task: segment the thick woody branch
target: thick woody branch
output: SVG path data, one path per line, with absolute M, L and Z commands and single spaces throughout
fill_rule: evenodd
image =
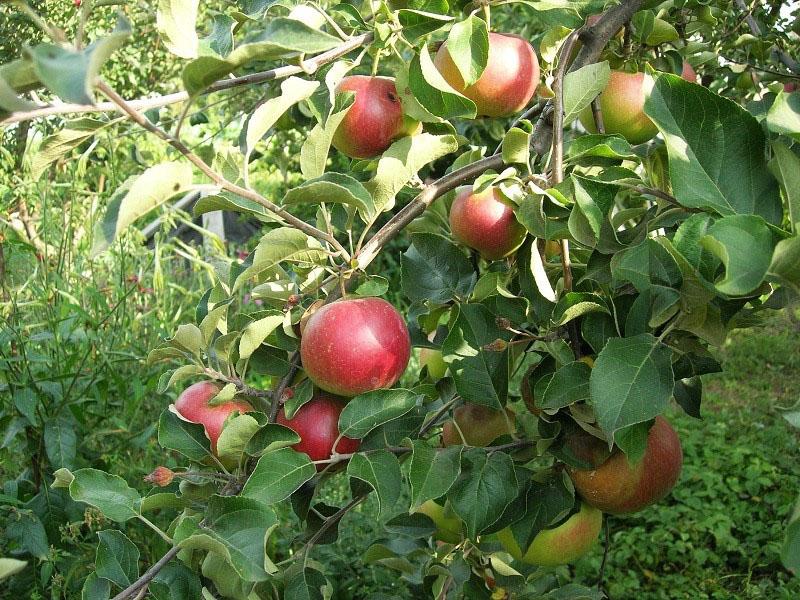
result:
M 202 94 L 208 94 L 247 85 L 251 85 L 284 78 L 303 73 L 311 74 L 324 65 L 344 56 L 353 50 L 372 41 L 374 35 L 370 32 L 352 38 L 339 46 L 305 61 L 300 65 L 287 65 L 264 71 L 218 81 L 209 86 Z M 29 111 L 13 113 L 0 122 L 0 126 L 7 125 L 47 116 L 70 114 L 109 112 L 117 110 L 117 104 L 112 101 L 93 104 L 82 104 L 64 103 L 44 106 Z M 187 101 L 190 97 L 186 91 L 150 98 L 144 98 L 126 101 L 133 110 L 142 111 Z
M 579 37 L 582 43 L 581 51 L 569 67 L 569 71 L 573 71 L 589 64 L 597 62 L 608 41 L 629 21 L 635 12 L 639 10 L 644 0 L 628 0 L 606 11 L 594 25 L 584 27 L 580 30 Z M 537 154 L 542 155 L 549 151 L 552 145 L 553 126 L 553 105 L 552 100 L 546 107 L 534 130 L 533 137 L 533 147 Z
M 170 144 L 184 156 L 210 179 L 227 191 L 256 202 L 294 227 L 323 242 L 327 243 L 337 251 L 345 260 L 349 260 L 349 254 L 339 242 L 332 236 L 303 221 L 252 190 L 242 187 L 227 180 L 191 151 L 183 142 L 158 127 L 137 111 L 129 106 L 127 102 L 103 81 L 98 81 L 97 87 L 104 94 L 125 114 L 132 120 L 145 129 Z

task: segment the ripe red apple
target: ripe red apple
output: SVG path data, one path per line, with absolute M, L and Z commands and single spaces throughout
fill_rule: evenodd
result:
M 506 414 L 481 405 L 467 403 L 456 408 L 453 413 L 453 419 L 443 423 L 442 442 L 444 446 L 449 446 L 465 444 L 476 447 L 486 447 L 494 440 L 501 435 L 514 433 L 516 429 L 515 424 L 515 413 L 509 408 L 504 409 Z
M 631 463 L 623 452 L 616 448 L 606 460 L 608 449 L 605 443 L 588 435 L 578 436 L 566 442 L 576 456 L 598 467 L 586 469 L 569 468 L 569 473 L 577 490 L 586 502 L 607 513 L 620 514 L 636 512 L 660 500 L 670 492 L 678 480 L 682 464 L 682 450 L 678 436 L 665 417 L 658 416 L 649 432 L 644 456 L 637 463 Z
M 185 389 L 174 403 L 174 407 L 181 416 L 189 421 L 203 425 L 207 436 L 211 442 L 212 451 L 216 456 L 217 450 L 217 441 L 222 431 L 225 421 L 234 410 L 243 413 L 253 410 L 252 406 L 243 401 L 231 401 L 215 406 L 209 406 L 208 402 L 217 395 L 221 388 L 218 384 L 208 381 L 202 381 L 194 384 Z
M 621 135 L 632 144 L 640 144 L 650 140 L 659 132 L 656 126 L 644 113 L 644 106 L 646 90 L 644 73 L 630 73 L 619 71 L 611 71 L 609 82 L 600 96 L 600 110 L 602 115 L 606 133 Z M 579 115 L 580 122 L 586 130 L 592 133 L 597 133 L 591 108 L 589 105 Z
M 322 392 L 317 392 L 312 399 L 298 409 L 291 419 L 287 419 L 282 407 L 277 416 L 277 423 L 292 429 L 301 437 L 301 441 L 292 447 L 299 452 L 306 453 L 312 461 L 325 460 L 332 456 L 335 442 L 340 433 L 338 426 L 339 417 L 345 405 L 344 401 Z M 336 452 L 342 454 L 356 452 L 361 441 L 343 437 L 336 446 Z
M 472 187 L 466 187 L 459 191 L 450 209 L 449 220 L 452 233 L 455 239 L 464 245 L 477 250 L 486 260 L 497 260 L 509 255 L 521 245 L 526 235 L 526 228 L 518 222 L 514 214 L 512 202 L 504 197 L 499 188 L 491 186 L 480 192 L 473 192 Z
M 434 535 L 437 539 L 447 543 L 453 544 L 458 543 L 463 539 L 462 526 L 462 521 L 452 510 L 448 503 L 444 507 L 433 500 L 427 500 L 415 511 L 426 515 L 433 521 L 436 526 L 436 531 Z
M 421 348 L 419 352 L 419 357 L 420 367 L 427 367 L 430 380 L 437 381 L 444 377 L 447 371 L 447 365 L 444 361 L 441 351 L 429 348 Z
M 421 124 L 412 119 L 404 118 L 402 105 L 393 79 L 360 75 L 344 77 L 336 88 L 336 92 L 355 91 L 354 103 L 338 127 L 333 137 L 332 143 L 334 147 L 344 154 L 352 158 L 364 159 L 376 157 L 382 153 L 398 138 L 418 132 Z
M 335 394 L 348 397 L 374 390 L 392 386 L 404 372 L 410 358 L 410 338 L 406 324 L 399 312 L 385 300 L 373 297 L 341 300 L 325 305 L 312 314 L 306 323 L 302 335 L 300 349 L 303 366 L 308 376 L 318 387 Z
M 532 565 L 555 566 L 574 562 L 590 550 L 598 538 L 602 524 L 602 512 L 582 502 L 579 512 L 571 516 L 563 523 L 553 528 L 544 530 L 536 535 L 528 549 L 523 553 L 510 528 L 506 528 L 497 533 L 497 537 L 505 549 L 515 559 Z
M 533 96 L 539 83 L 540 72 L 537 56 L 532 46 L 523 38 L 515 35 L 490 32 L 488 59 L 485 69 L 477 81 L 465 87 L 463 78 L 448 51 L 446 42 L 440 47 L 434 59 L 434 64 L 448 84 L 468 98 L 476 104 L 478 116 L 500 117 L 509 116 L 522 110 Z
M 684 61 L 681 74 L 681 77 L 685 80 L 693 83 L 697 83 L 697 74 L 693 68 L 688 62 Z

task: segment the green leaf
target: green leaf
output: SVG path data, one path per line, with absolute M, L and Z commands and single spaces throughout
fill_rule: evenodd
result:
M 261 239 L 257 247 L 245 263 L 245 269 L 236 275 L 232 287 L 232 291 L 236 291 L 249 279 L 257 275 L 273 273 L 285 261 L 298 263 L 305 266 L 323 265 L 327 259 L 327 255 L 321 245 L 317 240 L 298 230 L 290 227 L 280 227 L 267 232 Z
M 214 211 L 221 210 L 236 212 L 255 217 L 262 221 L 269 222 L 273 222 L 276 220 L 273 214 L 260 204 L 254 201 L 223 191 L 214 195 L 205 196 L 197 200 L 193 208 L 193 215 L 197 217 L 203 214 Z
M 462 454 L 462 468 L 459 476 L 447 494 L 454 512 L 465 522 L 467 529 L 467 537 L 473 539 L 497 520 L 507 505 L 513 501 L 517 493 L 517 482 L 513 462 L 509 455 L 503 452 L 495 452 L 489 455 L 482 449 L 469 449 Z
M 96 549 L 95 570 L 97 576 L 108 580 L 122 588 L 126 588 L 139 577 L 139 569 L 138 565 L 139 551 L 136 546 L 128 537 L 118 530 L 106 530 L 98 532 L 99 543 Z
M 511 338 L 509 332 L 497 328 L 495 316 L 488 308 L 480 304 L 461 304 L 452 310 L 450 330 L 442 346 L 443 357 L 448 366 L 458 392 L 466 401 L 500 410 L 507 396 L 508 366 L 507 352 L 485 351 L 482 347 L 499 339 L 507 341 Z
M 574 505 L 574 493 L 566 484 L 564 477 L 554 476 L 548 478 L 544 481 L 531 480 L 524 496 L 524 510 L 517 521 L 511 525 L 512 534 L 521 548 L 527 548 L 539 532 L 564 518 Z
M 781 550 L 781 560 L 786 568 L 794 572 L 800 571 L 800 501 L 795 507 L 793 514 L 789 521 L 786 531 L 786 535 Z
M 339 430 L 343 436 L 353 439 L 361 439 L 378 426 L 408 413 L 420 400 L 421 396 L 409 390 L 403 389 L 380 389 L 361 394 L 353 398 L 346 404 L 339 417 Z
M 554 324 L 559 326 L 579 317 L 590 313 L 601 312 L 611 314 L 605 303 L 604 299 L 599 295 L 586 292 L 568 292 L 559 299 L 553 311 L 552 318 Z
M 450 16 L 417 10 L 402 9 L 397 12 L 398 20 L 403 28 L 402 32 L 404 37 L 411 42 L 441 28 L 448 23 L 455 20 Z
M 487 64 L 489 52 L 489 40 L 487 23 L 473 14 L 462 21 L 456 23 L 451 29 L 446 42 L 447 51 L 460 74 L 465 86 L 471 85 L 479 79 Z
M 796 234 L 800 223 L 800 158 L 789 148 L 779 141 L 773 141 L 771 145 L 774 157 L 769 164 L 770 169 L 781 184 L 787 202 L 790 222 Z
M 519 127 L 513 127 L 507 131 L 503 138 L 502 145 L 502 153 L 503 161 L 507 164 L 516 164 L 523 165 L 527 170 L 530 159 L 530 141 L 531 133 Z
M 27 561 L 19 560 L 11 558 L 0 558 L 0 580 L 10 577 L 22 571 L 27 566 Z
M 88 575 L 83 584 L 81 594 L 81 600 L 107 600 L 110 598 L 111 584 L 109 580 L 101 578 L 94 572 L 93 572 Z
M 333 48 L 341 43 L 340 39 L 303 23 L 297 20 L 283 17 L 273 17 L 268 20 L 266 27 L 254 38 L 237 48 L 224 59 L 213 56 L 201 56 L 188 63 L 182 73 L 183 83 L 190 96 L 196 96 L 211 84 L 232 72 L 252 62 L 272 60 L 295 53 L 308 54 L 316 54 Z
M 371 223 L 377 213 L 373 200 L 369 192 L 362 183 L 349 175 L 337 173 L 327 173 L 319 177 L 303 183 L 298 186 L 291 188 L 283 198 L 283 205 L 305 204 L 337 203 L 356 208 L 364 223 Z
M 322 573 L 316 569 L 308 568 L 304 568 L 288 580 L 284 596 L 285 600 L 324 600 L 330 597 L 330 593 L 331 587 Z
M 587 65 L 573 71 L 568 72 L 564 78 L 563 89 L 564 125 L 568 125 L 577 118 L 581 111 L 591 104 L 594 98 L 604 90 L 608 83 L 610 76 L 610 68 L 607 61 Z
M 97 508 L 108 518 L 119 522 L 123 522 L 135 517 L 139 514 L 141 499 L 137 491 L 129 487 L 125 480 L 118 476 L 109 474 L 95 469 L 85 468 L 73 472 L 74 478 L 69 486 L 69 492 L 72 499 L 79 502 L 83 502 Z
M 52 418 L 45 423 L 44 434 L 44 442 L 46 452 L 52 466 L 58 468 L 73 468 L 77 450 L 77 437 L 74 424 L 71 420 L 63 418 Z
M 337 101 L 333 111 L 323 123 L 318 123 L 307 135 L 300 152 L 300 166 L 302 175 L 308 179 L 320 178 L 324 173 L 333 136 L 341 123 L 354 103 L 355 95 L 351 93 L 336 95 Z
M 418 55 L 413 56 L 409 69 L 409 88 L 416 99 L 425 109 L 434 115 L 446 119 L 459 117 L 472 119 L 476 114 L 476 105 L 472 101 L 460 94 L 447 83 L 433 63 L 426 45 L 423 44 Z
M 294 445 L 300 442 L 300 437 L 292 430 L 284 426 L 272 423 L 264 425 L 249 440 L 246 447 L 246 452 L 250 455 L 256 457 L 261 456 L 269 452 Z
M 616 281 L 629 281 L 640 293 L 652 287 L 663 287 L 678 288 L 682 283 L 682 274 L 674 257 L 661 245 L 653 239 L 647 239 L 642 243 L 624 250 L 614 255 L 611 262 L 612 275 Z
M 252 416 L 248 414 L 240 414 L 226 422 L 217 442 L 217 453 L 220 460 L 223 464 L 237 464 L 252 438 L 260 427 L 259 422 Z
M 49 43 L 40 44 L 28 51 L 39 79 L 49 90 L 66 102 L 81 104 L 94 104 L 93 89 L 101 68 L 105 61 L 122 45 L 131 32 L 130 25 L 124 18 L 120 18 L 114 31 L 109 36 L 98 39 L 83 50 L 76 51 Z
M 197 15 L 199 0 L 159 0 L 156 15 L 156 22 L 158 31 L 167 49 L 180 58 L 195 58 L 198 53 L 199 42 L 196 30 Z
M 377 496 L 379 508 L 379 518 L 384 519 L 397 503 L 401 490 L 401 474 L 399 461 L 393 453 L 383 449 L 368 453 L 357 453 L 350 459 L 347 469 L 348 476 L 364 481 L 375 490 Z
M 72 121 L 68 121 L 62 129 L 44 139 L 36 152 L 31 156 L 31 175 L 34 180 L 39 180 L 44 171 L 52 164 L 68 154 L 86 140 L 92 137 L 102 130 L 119 121 L 117 120 L 105 121 L 89 118 L 80 118 Z
M 211 454 L 210 440 L 206 435 L 202 425 L 184 420 L 168 407 L 161 414 L 158 424 L 158 442 L 162 447 L 178 451 L 191 460 L 198 461 L 203 460 Z
M 460 445 L 442 449 L 433 448 L 423 440 L 412 440 L 412 455 L 408 475 L 411 487 L 411 510 L 416 509 L 428 500 L 438 498 L 447 493 L 460 474 L 461 470 L 461 453 L 464 447 Z
M 555 409 L 562 408 L 581 401 L 588 401 L 590 397 L 589 386 L 589 380 L 591 373 L 591 368 L 585 363 L 581 361 L 575 361 L 565 365 L 553 373 L 545 375 L 536 382 L 534 392 L 537 407 L 543 409 Z
M 428 301 L 440 304 L 456 299 L 468 297 L 476 281 L 476 274 L 467 256 L 455 245 L 446 238 L 437 234 L 420 232 L 411 235 L 411 245 L 401 257 L 401 275 L 404 294 L 413 301 Z
M 724 216 L 738 214 L 756 214 L 773 223 L 779 222 L 783 214 L 776 182 L 766 169 L 765 156 L 765 139 L 761 127 L 754 117 L 737 104 L 699 85 L 687 82 L 675 75 L 659 74 L 645 105 L 645 112 L 654 122 L 664 137 L 669 155 L 669 171 L 674 195 L 682 205 L 689 207 L 709 208 Z
M 148 213 L 176 195 L 186 192 L 192 184 L 193 178 L 191 164 L 184 162 L 167 162 L 149 168 L 137 177 L 128 179 L 110 200 L 103 220 L 97 224 L 94 234 L 94 243 L 90 254 L 95 257 L 109 247 L 116 237 L 140 217 Z
M 761 283 L 769 268 L 773 251 L 772 233 L 762 218 L 749 215 L 727 216 L 717 221 L 708 229 L 707 233 L 701 240 L 701 244 L 721 260 L 725 267 L 725 277 L 715 284 L 717 289 L 724 294 L 735 296 L 745 295 L 756 289 Z
M 394 205 L 395 196 L 424 166 L 458 149 L 458 141 L 454 135 L 436 135 L 428 133 L 421 133 L 416 135 L 403 137 L 393 143 L 383 154 L 379 160 L 375 175 L 366 185 L 373 198 L 376 210 L 380 212 L 391 209 Z
M 319 86 L 319 82 L 306 80 L 295 77 L 290 77 L 281 83 L 281 95 L 266 101 L 259 106 L 251 113 L 246 122 L 244 155 L 246 164 L 256 144 L 275 124 L 281 116 L 295 104 L 310 97 Z
M 671 363 L 671 350 L 649 334 L 641 334 L 634 337 L 610 339 L 598 355 L 590 377 L 590 389 L 591 401 L 600 427 L 613 442 L 615 432 L 631 425 L 649 420 L 662 413 L 668 405 L 674 386 L 674 381 Z
M 286 499 L 304 483 L 311 479 L 317 471 L 306 454 L 297 452 L 289 448 L 281 448 L 261 456 L 255 468 L 242 489 L 241 495 L 246 497 L 253 498 L 268 505 L 276 503 Z
M 577 162 L 594 158 L 620 160 L 638 160 L 629 143 L 621 135 L 595 134 L 579 136 L 568 143 L 565 149 L 565 160 Z
M 271 334 L 279 327 L 281 326 L 284 320 L 284 314 L 280 311 L 272 309 L 268 315 L 250 323 L 244 328 L 239 343 L 239 356 L 243 359 L 249 358 L 253 353 L 266 339 Z
M 793 237 L 782 240 L 776 245 L 771 261 L 768 272 L 768 278 L 777 281 L 783 285 L 792 287 L 796 293 L 800 294 L 800 234 Z
M 800 142 L 800 94 L 781 91 L 778 95 L 767 113 L 766 122 L 768 129 L 774 132 L 787 135 Z
M 20 551 L 26 552 L 39 559 L 46 559 L 50 547 L 46 531 L 43 524 L 37 515 L 30 511 L 13 511 L 4 523 L 5 537 L 18 547 Z
M 277 516 L 270 508 L 253 499 L 237 496 L 213 496 L 204 514 L 205 527 L 189 528 L 188 535 L 181 531 L 176 531 L 175 540 L 181 548 L 208 550 L 217 554 L 229 564 L 240 578 L 250 582 L 265 581 L 270 577 L 265 567 L 270 564 L 266 552 L 266 543 L 271 532 L 278 524 Z

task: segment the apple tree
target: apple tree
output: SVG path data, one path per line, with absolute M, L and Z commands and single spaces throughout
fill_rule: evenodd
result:
M 249 0 L 209 7 L 192 0 L 160 0 L 154 16 L 163 44 L 180 60 L 183 89 L 162 97 L 126 98 L 102 76 L 134 34 L 121 9 L 116 29 L 85 43 L 83 32 L 97 10 L 124 3 L 82 0 L 74 39 L 19 2 L 47 38 L 0 68 L 0 116 L 6 126 L 69 113 L 99 113 L 69 121 L 43 144 L 50 162 L 106 128 L 142 128 L 171 147 L 170 161 L 150 165 L 113 194 L 94 236 L 99 255 L 144 215 L 195 189 L 204 191 L 193 212 L 233 211 L 261 223 L 261 234 L 249 255 L 215 264 L 215 280 L 195 310 L 147 359 L 164 363 L 157 442 L 181 459 L 181 469 L 154 468 L 145 494 L 114 474 L 91 468 L 55 471 L 51 483 L 119 524 L 101 533 L 95 570 L 83 583 L 83 598 L 330 598 L 336 587 L 314 549 L 335 539 L 341 518 L 372 495 L 386 536 L 363 550 L 363 560 L 386 565 L 436 598 L 601 597 L 603 588 L 589 589 L 555 576 L 546 567 L 574 562 L 602 538 L 603 513 L 628 514 L 660 501 L 679 481 L 682 457 L 679 435 L 663 414 L 673 402 L 695 418 L 701 414 L 702 375 L 720 370 L 712 352 L 731 329 L 756 326 L 761 312 L 789 305 L 800 290 L 800 110 L 796 21 L 779 3 L 753 10 L 740 1 L 383 0 L 330 3 Z M 237 129 L 227 145 L 191 145 L 185 140 L 190 108 L 255 87 L 264 91 L 256 106 L 224 105 Z M 262 193 L 263 139 L 287 129 L 297 133 L 296 181 L 280 199 Z M 127 521 L 141 520 L 170 545 L 162 559 L 141 569 L 138 550 L 121 529 Z M 319 490 L 337 478 L 349 482 L 350 499 L 335 507 L 320 501 Z M 786 543 L 785 564 L 799 565 L 800 529 L 793 522 Z M 293 531 L 277 515 L 289 504 L 303 527 Z M 152 110 L 177 105 L 170 121 Z M 178 513 L 172 522 L 159 523 L 165 509 Z M 401 272 L 396 286 L 387 273 L 391 267 Z

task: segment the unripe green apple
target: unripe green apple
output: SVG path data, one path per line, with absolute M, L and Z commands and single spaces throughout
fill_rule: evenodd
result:
M 533 96 L 539 83 L 540 71 L 537 57 L 533 48 L 527 40 L 515 35 L 490 32 L 488 59 L 485 69 L 477 81 L 466 87 L 460 72 L 447 49 L 447 42 L 440 47 L 434 59 L 434 64 L 449 85 L 475 103 L 478 116 L 500 117 L 509 116 L 523 110 Z
M 443 358 L 441 351 L 435 349 L 425 348 L 420 348 L 419 355 L 420 367 L 427 367 L 428 376 L 434 381 L 437 381 L 445 376 L 448 367 Z
M 427 500 L 415 511 L 427 515 L 434 523 L 436 527 L 435 537 L 439 540 L 449 543 L 458 543 L 463 539 L 462 528 L 462 521 L 452 510 L 448 503 L 444 507 L 433 500 Z
M 643 457 L 635 462 L 630 462 L 625 454 L 617 448 L 608 457 L 608 445 L 583 431 L 566 440 L 566 444 L 574 456 L 596 466 L 585 469 L 569 468 L 569 474 L 584 501 L 605 512 L 613 514 L 622 514 L 636 512 L 660 500 L 670 492 L 678 480 L 682 464 L 682 451 L 680 441 L 675 431 L 664 417 L 658 416 L 649 432 Z
M 509 408 L 505 408 L 505 416 L 502 412 L 480 405 L 467 403 L 453 410 L 453 420 L 443 423 L 442 440 L 444 446 L 450 446 L 464 444 L 476 447 L 485 447 L 498 437 L 505 434 L 511 434 L 516 431 L 515 420 L 515 413 Z
M 499 260 L 514 252 L 523 242 L 527 233 L 525 227 L 518 222 L 515 216 L 513 203 L 504 196 L 498 187 L 490 186 L 484 190 L 476 193 L 471 187 L 462 188 L 457 195 L 450 209 L 449 222 L 453 236 L 460 243 L 476 250 L 487 260 Z
M 646 142 L 653 138 L 658 132 L 657 126 L 644 114 L 644 104 L 650 79 L 645 77 L 644 73 L 630 73 L 619 71 L 611 71 L 609 82 L 599 98 L 600 110 L 602 115 L 606 133 L 622 135 L 629 142 L 634 145 Z M 591 106 L 587 106 L 579 115 L 580 122 L 586 130 L 592 133 L 597 133 Z
M 557 566 L 574 562 L 588 552 L 596 542 L 602 526 L 602 512 L 582 502 L 579 512 L 571 516 L 563 523 L 553 528 L 541 531 L 534 538 L 529 548 L 523 553 L 510 528 L 506 528 L 497 533 L 497 537 L 507 552 L 515 559 L 532 565 L 547 566 Z

